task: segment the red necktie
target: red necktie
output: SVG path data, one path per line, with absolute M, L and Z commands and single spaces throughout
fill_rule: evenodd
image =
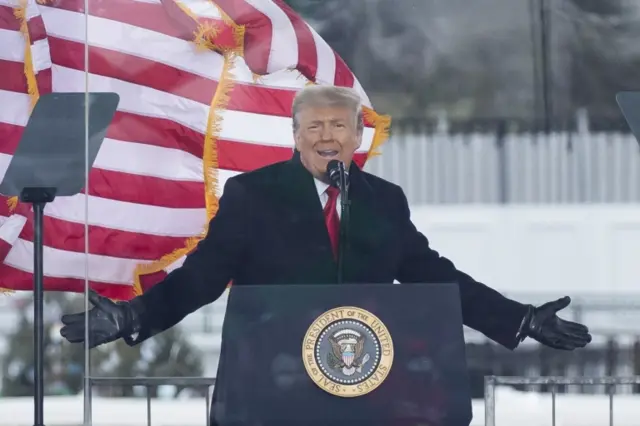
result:
M 328 231 L 332 246 L 334 257 L 337 256 L 338 248 L 340 221 L 337 209 L 337 198 L 339 194 L 339 189 L 332 187 L 328 187 L 326 191 L 328 196 L 328 200 L 324 208 L 324 213 L 325 221 Z

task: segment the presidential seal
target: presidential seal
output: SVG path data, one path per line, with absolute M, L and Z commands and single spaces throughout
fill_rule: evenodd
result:
M 393 362 L 394 352 L 392 338 L 383 322 L 370 312 L 356 307 L 339 307 L 323 313 L 310 326 L 304 338 L 302 352 L 305 369 L 315 384 L 328 393 L 342 397 L 355 397 L 364 395 L 374 390 L 384 382 L 390 371 Z

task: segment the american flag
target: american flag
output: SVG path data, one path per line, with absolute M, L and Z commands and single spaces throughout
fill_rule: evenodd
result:
M 391 119 L 376 114 L 360 84 L 346 64 L 306 22 L 280 0 L 88 0 L 89 10 L 85 11 L 85 0 L 0 0 L 0 177 L 4 174 L 37 97 L 50 92 L 117 92 L 120 96 L 119 108 L 89 176 L 86 192 L 70 197 L 59 197 L 45 208 L 44 256 L 45 290 L 84 292 L 85 276 L 93 289 L 112 299 L 131 299 L 181 265 L 186 255 L 204 235 L 210 218 L 214 215 L 226 180 L 235 175 L 290 158 L 294 144 L 290 117 L 292 100 L 297 90 L 311 83 L 354 87 L 362 96 L 365 107 L 365 133 L 356 161 L 361 167 L 386 138 Z M 30 206 L 5 198 L 0 204 L 0 288 L 31 291 L 33 276 L 32 214 Z M 85 221 L 88 225 L 88 247 L 85 247 Z M 88 62 L 89 78 L 85 79 L 85 58 Z M 88 33 L 89 57 L 84 56 Z

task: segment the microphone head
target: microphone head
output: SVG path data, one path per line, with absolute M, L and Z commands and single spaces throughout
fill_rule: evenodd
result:
M 341 164 L 344 171 L 344 167 L 342 164 L 339 160 L 331 160 L 327 165 L 327 169 L 326 174 L 329 181 L 333 186 L 338 187 L 340 186 L 340 168 L 341 170 Z

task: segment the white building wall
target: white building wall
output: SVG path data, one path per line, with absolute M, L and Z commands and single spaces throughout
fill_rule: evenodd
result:
M 563 293 L 606 296 L 640 295 L 640 205 L 539 206 L 461 206 L 457 207 L 435 206 L 413 207 L 412 219 L 416 225 L 430 240 L 432 247 L 453 261 L 462 270 L 497 289 L 511 293 L 544 294 Z

